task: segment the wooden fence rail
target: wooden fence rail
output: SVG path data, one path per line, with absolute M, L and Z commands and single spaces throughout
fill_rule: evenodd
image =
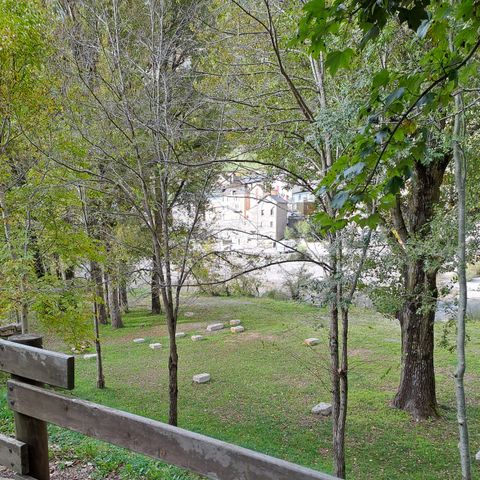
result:
M 9 407 L 19 416 L 35 419 L 40 422 L 51 423 L 186 469 L 214 480 L 336 480 L 332 476 L 231 444 L 160 422 L 51 391 L 40 385 L 28 383 L 17 376 L 7 383 Z M 37 376 L 44 382 L 56 385 L 57 378 L 61 378 L 62 386 L 73 386 L 73 378 L 69 372 L 73 369 L 73 363 L 64 359 L 58 361 L 58 356 L 52 352 L 43 351 L 43 362 L 39 362 L 38 353 L 24 346 L 2 342 L 0 346 L 0 368 L 12 373 L 13 368 L 5 359 L 12 359 L 16 354 L 25 361 L 29 357 L 34 373 L 28 377 Z M 44 471 L 36 472 L 28 471 L 27 450 L 31 446 L 19 442 L 13 453 L 5 454 L 12 444 L 0 438 L 0 463 L 10 467 L 16 467 L 21 474 L 29 473 L 32 479 L 48 480 L 49 474 Z M 57 372 L 49 376 L 44 369 Z M 61 368 L 68 374 L 59 376 Z M 29 373 L 22 369 L 22 374 Z

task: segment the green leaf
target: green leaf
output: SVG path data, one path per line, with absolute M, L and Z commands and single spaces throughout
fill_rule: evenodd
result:
M 405 88 L 404 87 L 400 87 L 388 95 L 386 99 L 385 100 L 385 107 L 387 108 L 393 103 L 398 100 L 403 96 L 405 92 Z
M 384 69 L 382 69 L 375 75 L 372 82 L 372 86 L 375 88 L 378 88 L 386 85 L 388 82 L 390 78 L 390 74 L 388 70 Z
M 399 193 L 404 184 L 404 180 L 402 177 L 395 175 L 389 179 L 385 185 L 384 190 L 386 193 L 395 194 Z
M 365 162 L 359 162 L 344 170 L 343 175 L 345 179 L 350 179 L 359 175 L 363 170 L 365 166 Z
M 346 68 L 349 65 L 354 53 L 353 49 L 348 48 L 342 51 L 333 51 L 328 54 L 325 64 L 329 70 L 332 76 L 335 76 L 338 70 L 342 68 Z
M 331 204 L 332 208 L 336 209 L 337 210 L 341 209 L 345 204 L 349 198 L 349 193 L 345 191 L 341 191 L 337 193 L 336 193 L 332 200 Z

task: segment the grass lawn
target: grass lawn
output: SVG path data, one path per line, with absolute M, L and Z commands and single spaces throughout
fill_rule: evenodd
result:
M 179 340 L 180 369 L 179 378 L 180 391 L 179 408 L 180 426 L 323 471 L 331 472 L 331 419 L 316 417 L 309 412 L 313 404 L 330 400 L 328 366 L 328 313 L 324 310 L 292 302 L 247 298 L 197 298 L 183 308 L 178 329 L 188 336 Z M 436 354 L 438 397 L 441 408 L 441 419 L 416 423 L 405 413 L 390 408 L 389 403 L 395 392 L 399 376 L 400 329 L 396 323 L 368 310 L 353 309 L 351 319 L 349 417 L 347 431 L 347 466 L 350 479 L 431 480 L 460 478 L 453 375 L 456 355 L 438 347 Z M 167 345 L 167 333 L 163 318 L 138 309 L 125 317 L 125 328 L 114 332 L 108 327 L 101 328 L 107 388 L 103 391 L 95 389 L 95 361 L 78 359 L 76 365 L 76 396 L 163 421 L 167 419 L 167 348 L 153 351 L 147 347 L 151 340 Z M 101 478 L 116 470 L 124 479 L 184 479 L 197 478 L 179 470 L 52 426 L 51 440 L 60 457 L 66 460 L 80 456 L 96 464 Z M 467 388 L 472 454 L 480 449 L 480 323 L 469 323 Z M 207 323 L 227 321 L 240 318 L 247 331 L 235 335 L 226 330 L 206 334 Z M 0 422 L 2 431 L 12 431 L 12 422 L 3 395 Z M 203 372 L 211 373 L 212 382 L 202 385 L 192 385 L 192 375 Z M 321 344 L 312 348 L 302 345 L 303 339 L 312 336 L 320 338 Z M 192 342 L 189 335 L 201 333 L 207 337 L 203 342 Z M 46 339 L 46 348 L 63 348 L 53 340 Z M 147 344 L 135 344 L 132 340 L 137 337 L 147 338 Z M 438 325 L 436 335 L 440 338 L 442 325 Z M 478 464 L 473 474 L 480 479 Z M 184 316 L 186 311 L 195 313 L 193 317 Z

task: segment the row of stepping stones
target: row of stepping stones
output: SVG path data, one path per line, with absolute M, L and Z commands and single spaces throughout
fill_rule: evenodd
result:
M 229 321 L 230 330 L 234 333 L 240 333 L 244 331 L 244 327 L 240 325 L 241 320 L 235 319 Z M 209 382 L 211 378 L 210 374 L 206 373 L 202 373 L 193 376 L 193 382 L 198 384 L 205 383 Z M 206 326 L 206 330 L 209 332 L 220 330 L 226 327 L 223 323 L 217 323 Z M 201 335 L 192 335 L 191 337 L 192 341 L 199 341 L 205 338 Z M 148 346 L 153 349 L 161 349 L 162 345 L 159 343 L 152 343 Z M 147 342 L 144 338 L 137 338 L 132 341 L 139 344 Z M 178 338 L 182 338 L 186 336 L 185 332 L 177 332 L 175 336 Z M 93 354 L 88 358 L 92 358 L 97 355 Z M 83 357 L 87 358 L 87 355 Z
M 211 375 L 208 373 L 201 373 L 193 376 L 193 383 L 199 384 L 208 383 L 211 379 Z M 236 319 L 229 321 L 229 325 L 232 333 L 240 333 L 244 331 L 244 327 L 240 325 L 241 321 L 242 320 Z M 206 327 L 207 332 L 211 332 L 221 330 L 225 328 L 225 325 L 222 323 L 214 323 L 216 324 L 211 324 Z M 202 335 L 195 335 L 191 337 L 193 341 L 198 341 L 204 338 Z

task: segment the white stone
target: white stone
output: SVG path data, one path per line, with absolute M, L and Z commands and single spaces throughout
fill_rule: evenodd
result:
M 199 341 L 204 339 L 205 338 L 201 335 L 194 335 L 191 337 L 192 341 Z
M 224 324 L 222 323 L 217 323 L 209 325 L 208 325 L 206 329 L 209 332 L 220 330 L 224 328 Z
M 186 317 L 193 317 L 195 315 L 194 312 L 185 312 L 184 315 Z
M 240 333 L 244 331 L 245 330 L 243 326 L 234 326 L 230 328 L 231 332 L 236 333 Z
M 328 416 L 331 414 L 332 410 L 332 405 L 328 403 L 321 402 L 313 407 L 311 411 L 312 413 L 317 415 Z
M 159 343 L 151 343 L 153 344 L 149 344 L 149 347 L 154 350 L 157 349 L 161 349 L 162 347 L 163 346 Z
M 304 340 L 304 343 L 309 346 L 314 346 L 319 344 L 320 342 L 321 341 L 317 338 L 308 338 Z
M 182 338 L 186 336 L 187 335 L 183 332 L 177 332 L 175 335 L 176 338 Z
M 97 354 L 87 354 L 83 355 L 83 358 L 89 360 L 87 359 L 92 359 L 97 358 Z
M 241 321 L 242 320 L 236 319 L 232 320 L 230 320 L 229 325 L 232 326 L 236 326 L 240 325 Z
M 146 340 L 143 338 L 137 338 L 132 341 L 135 343 L 145 343 Z
M 478 462 L 480 462 L 480 451 L 478 451 L 475 456 L 475 460 Z
M 200 384 L 209 382 L 211 378 L 211 375 L 207 373 L 201 373 L 203 374 L 198 374 L 193 376 L 193 382 L 196 383 Z

